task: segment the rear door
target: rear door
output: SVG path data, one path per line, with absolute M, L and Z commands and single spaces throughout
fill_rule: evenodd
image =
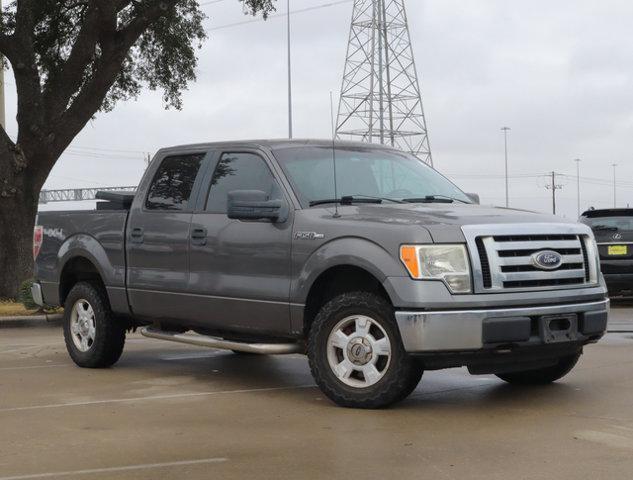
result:
M 236 190 L 260 190 L 266 192 L 271 200 L 281 199 L 292 205 L 270 161 L 265 154 L 256 150 L 226 150 L 217 152 L 200 193 L 199 207 L 192 217 L 190 248 L 190 269 L 189 290 L 192 294 L 189 304 L 201 324 L 211 330 L 274 335 L 287 335 L 290 330 L 289 303 L 292 224 L 294 215 L 291 207 L 289 218 L 281 223 L 264 220 L 245 221 L 229 219 L 227 215 L 227 194 Z
M 147 184 L 141 185 L 140 192 L 146 192 L 144 196 L 136 198 L 129 217 L 127 232 L 127 283 L 130 306 L 135 315 L 158 319 L 183 320 L 187 318 L 181 305 L 188 286 L 188 255 L 190 228 L 194 201 L 202 180 L 207 153 L 201 150 L 183 153 L 169 154 L 153 165 L 154 171 L 147 174 Z

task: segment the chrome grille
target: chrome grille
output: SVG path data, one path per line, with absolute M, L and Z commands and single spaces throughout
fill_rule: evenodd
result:
M 590 252 L 595 252 L 589 231 L 584 232 L 584 226 L 566 225 L 537 225 L 497 226 L 492 225 L 487 232 L 485 226 L 467 226 L 463 227 L 469 246 L 474 267 L 474 276 L 475 290 L 482 293 L 491 292 L 526 290 L 542 290 L 583 286 L 597 282 L 597 267 Z M 561 255 L 563 263 L 555 269 L 547 270 L 537 267 L 533 261 L 533 254 L 544 251 L 555 251 Z M 532 227 L 532 232 L 525 232 Z M 547 229 L 543 234 L 540 229 Z

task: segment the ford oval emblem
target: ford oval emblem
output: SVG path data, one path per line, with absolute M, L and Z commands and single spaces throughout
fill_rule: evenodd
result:
M 555 251 L 549 250 L 546 250 L 537 252 L 532 255 L 532 262 L 535 267 L 542 270 L 553 270 L 559 268 L 563 262 L 563 258 L 562 255 Z

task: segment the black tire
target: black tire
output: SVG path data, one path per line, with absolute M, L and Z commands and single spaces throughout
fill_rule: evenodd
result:
M 69 354 L 76 365 L 86 368 L 105 368 L 111 366 L 117 362 L 121 355 L 124 347 L 126 331 L 125 326 L 113 316 L 105 291 L 100 287 L 91 283 L 81 282 L 75 285 L 67 296 L 64 307 L 64 315 L 63 328 L 66 347 Z M 87 350 L 83 351 L 76 343 L 71 330 L 71 323 L 73 319 L 73 310 L 78 302 L 83 301 L 82 306 L 88 304 L 94 313 L 94 338 L 88 345 Z
M 404 399 L 417 387 L 423 373 L 421 365 L 405 352 L 396 323 L 393 307 L 380 296 L 365 292 L 352 292 L 337 296 L 322 307 L 315 318 L 309 333 L 307 353 L 312 374 L 316 382 L 324 394 L 337 404 L 344 407 L 372 409 L 385 407 Z M 375 384 L 362 388 L 348 385 L 338 378 L 328 360 L 328 338 L 335 327 L 346 318 L 355 315 L 367 316 L 381 327 L 387 335 L 391 350 L 391 357 L 383 371 L 382 377 Z
M 538 369 L 523 371 L 497 374 L 497 377 L 511 384 L 522 385 L 545 385 L 556 381 L 568 374 L 576 365 L 580 357 L 580 353 L 563 357 L 559 359 L 558 363 L 552 366 Z

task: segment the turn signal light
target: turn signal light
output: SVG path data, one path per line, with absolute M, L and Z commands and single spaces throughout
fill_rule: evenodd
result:
M 42 246 L 44 230 L 42 226 L 34 226 L 33 243 L 33 259 L 36 260 L 40 252 Z

